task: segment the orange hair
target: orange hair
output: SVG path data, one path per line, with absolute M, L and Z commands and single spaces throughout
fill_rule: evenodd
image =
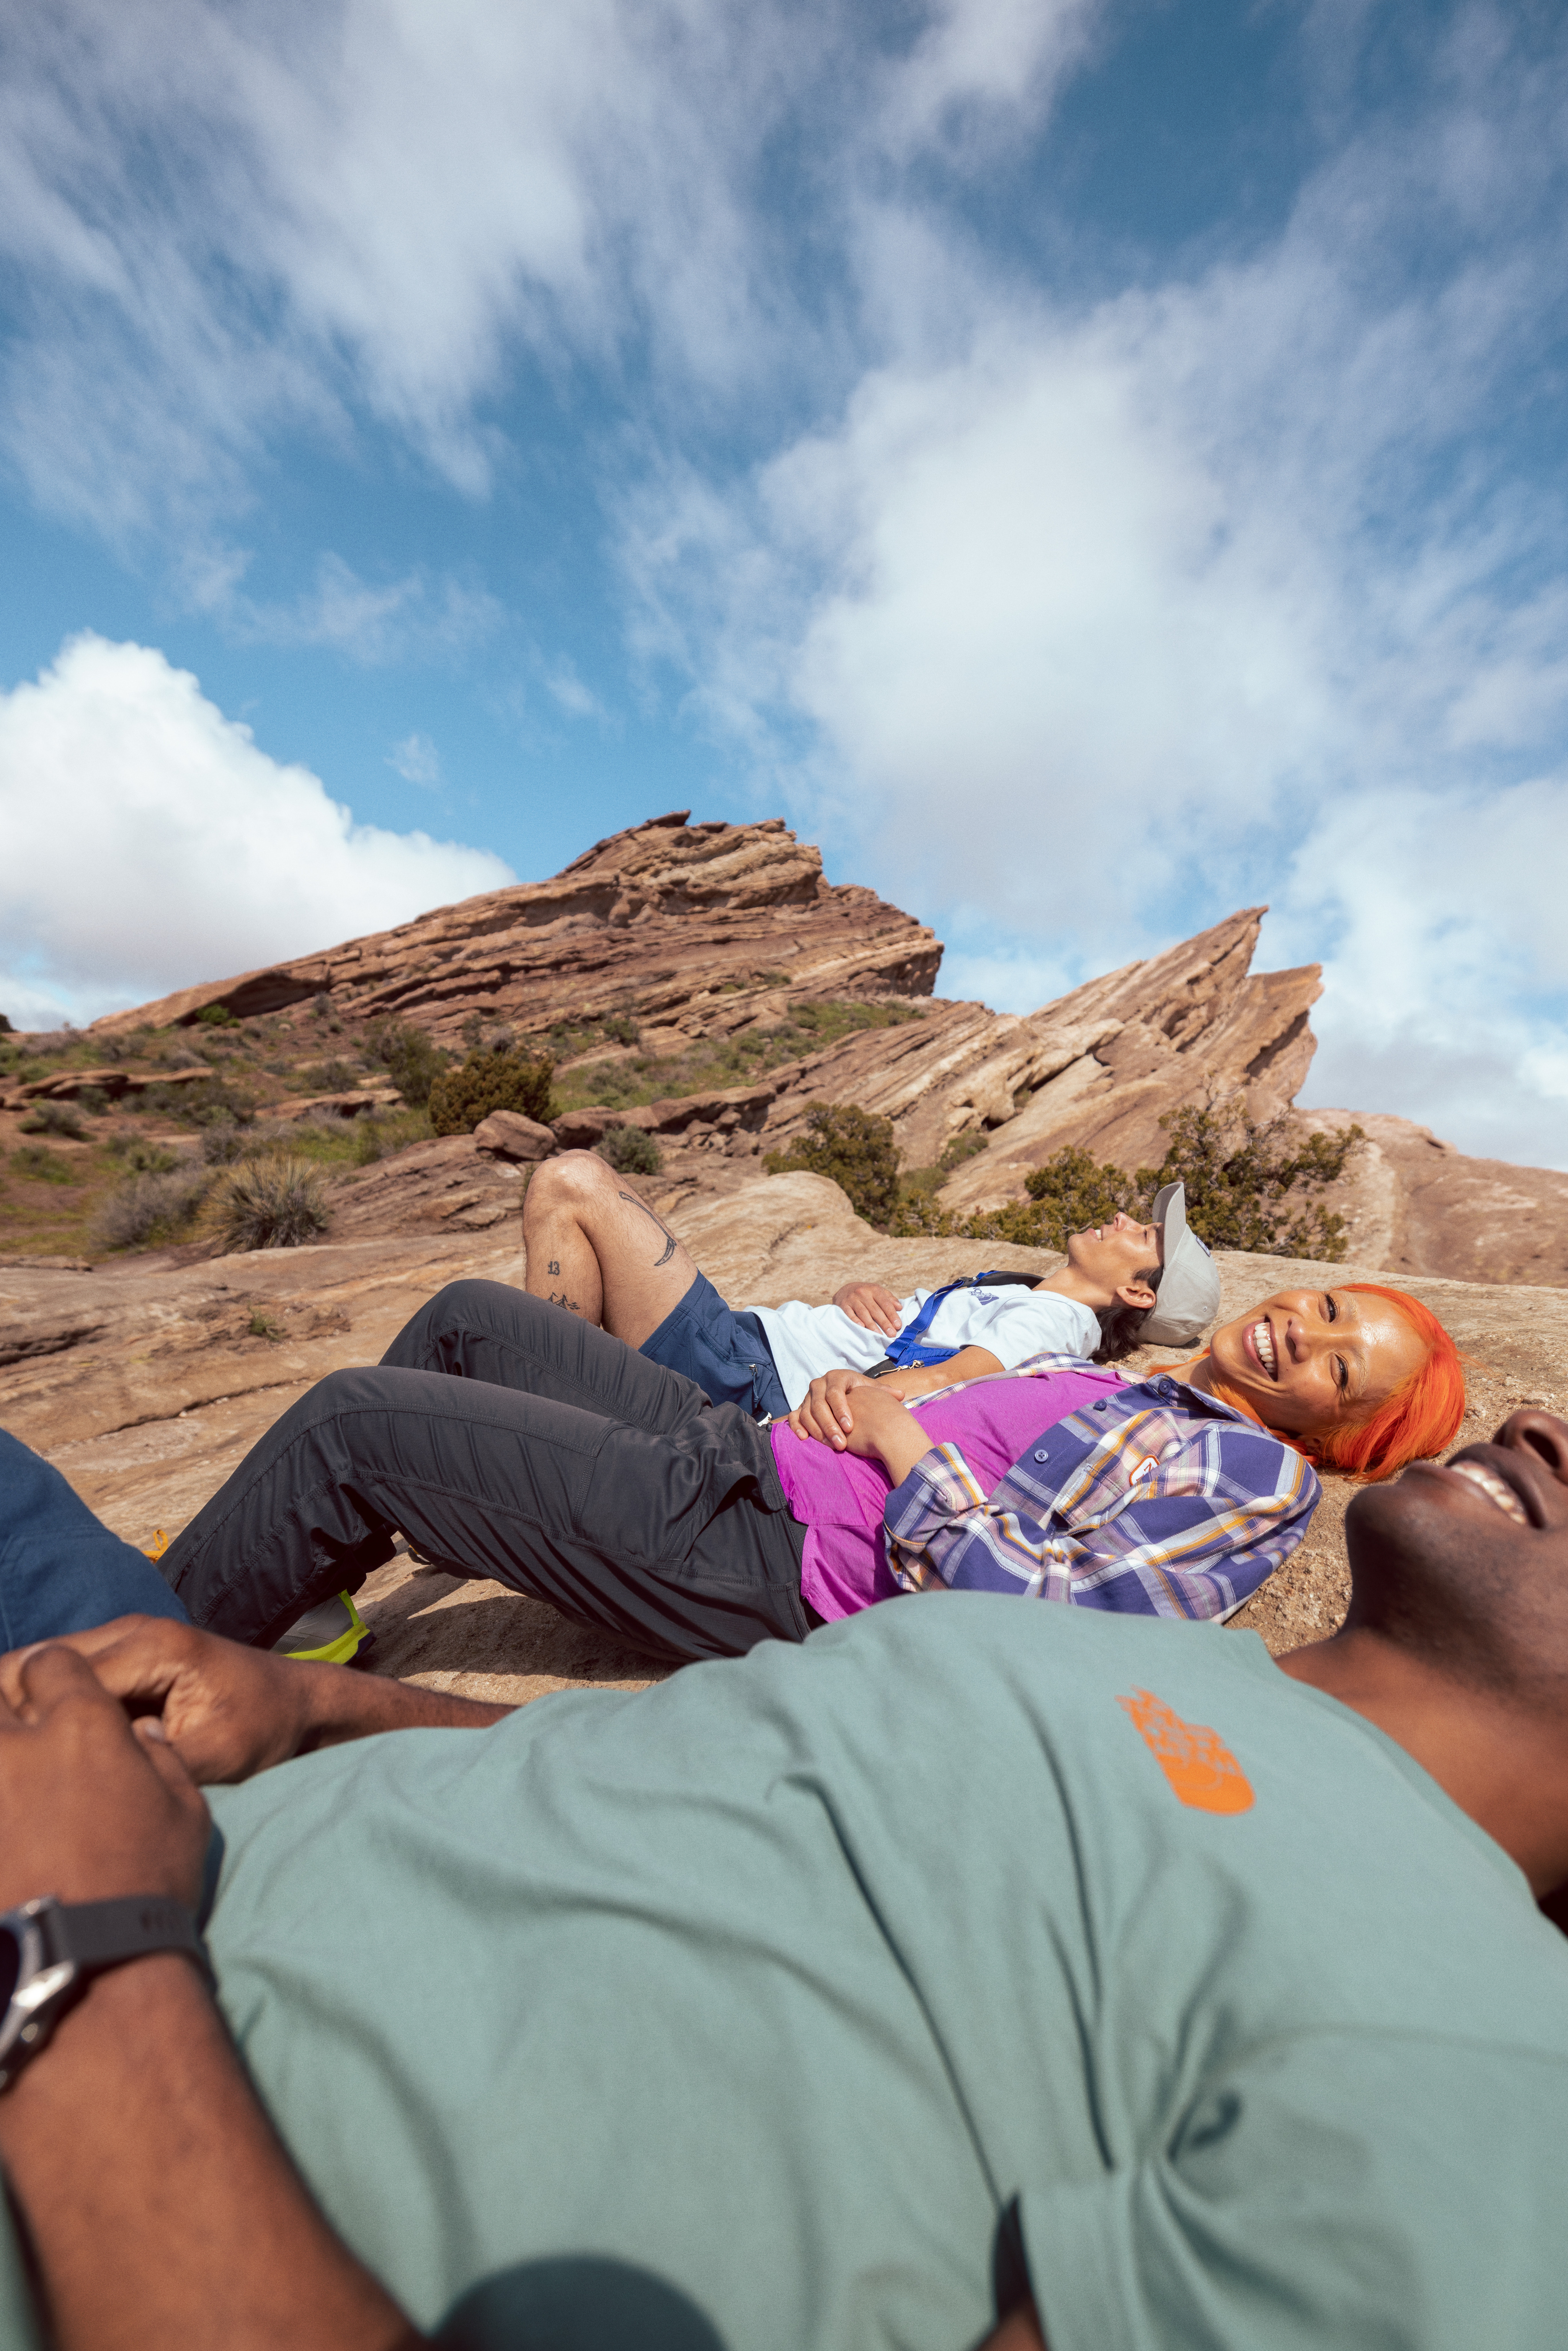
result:
M 1272 1432 L 1320 1467 L 1372 1481 L 1389 1478 L 1415 1459 L 1435 1455 L 1451 1442 L 1462 1423 L 1466 1404 L 1462 1361 L 1454 1340 L 1430 1309 L 1403 1291 L 1376 1283 L 1350 1283 L 1345 1289 L 1384 1299 L 1397 1310 L 1426 1346 L 1425 1361 L 1363 1422 L 1308 1436 L 1278 1429 Z M 1216 1377 L 1212 1384 L 1215 1395 L 1262 1426 L 1268 1426 L 1248 1402 Z

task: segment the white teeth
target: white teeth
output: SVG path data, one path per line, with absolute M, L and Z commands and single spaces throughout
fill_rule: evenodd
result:
M 1264 1368 L 1272 1377 L 1276 1369 L 1276 1355 L 1270 1329 L 1267 1322 L 1260 1320 L 1253 1328 L 1254 1343 Z
M 1521 1524 L 1529 1525 L 1528 1515 L 1518 1496 L 1498 1474 L 1484 1465 L 1472 1460 L 1449 1464 L 1456 1473 L 1467 1479 L 1508 1515 Z

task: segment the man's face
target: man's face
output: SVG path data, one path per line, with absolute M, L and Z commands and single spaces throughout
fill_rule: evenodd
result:
M 1361 1489 L 1347 1512 L 1347 1538 L 1359 1578 L 1375 1579 L 1379 1565 L 1398 1565 L 1414 1577 L 1446 1574 L 1457 1582 L 1473 1580 L 1483 1568 L 1514 1579 L 1543 1566 L 1568 1581 L 1568 1421 L 1528 1408 L 1506 1420 L 1490 1443 L 1466 1447 L 1443 1465 L 1425 1460 L 1409 1465 L 1396 1479 Z
M 1150 1267 L 1163 1264 L 1164 1236 L 1161 1226 L 1142 1223 L 1121 1212 L 1103 1226 L 1068 1236 L 1069 1264 L 1105 1293 L 1107 1304 L 1130 1287 L 1138 1294 L 1130 1302 L 1152 1305 L 1155 1296 L 1134 1279 Z
M 1279 1292 L 1214 1333 L 1209 1345 L 1213 1367 L 1228 1385 L 1240 1391 L 1270 1426 L 1298 1435 L 1361 1425 L 1424 1361 L 1425 1344 L 1397 1310 L 1381 1298 L 1347 1290 L 1301 1290 Z

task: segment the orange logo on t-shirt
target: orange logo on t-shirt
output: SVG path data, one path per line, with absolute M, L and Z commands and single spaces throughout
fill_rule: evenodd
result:
M 1240 1813 L 1253 1806 L 1254 1793 L 1239 1763 L 1211 1728 L 1186 1723 L 1154 1694 L 1142 1690 L 1118 1699 L 1157 1761 L 1176 1797 L 1186 1806 L 1219 1814 Z

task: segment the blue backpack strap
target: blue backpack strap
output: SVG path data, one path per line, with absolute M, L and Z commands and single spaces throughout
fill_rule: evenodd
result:
M 956 1280 L 932 1292 L 908 1327 L 887 1343 L 886 1359 L 898 1368 L 928 1367 L 948 1361 L 961 1351 L 957 1347 L 923 1343 L 923 1335 L 929 1327 L 941 1302 L 956 1290 L 977 1287 L 998 1275 L 988 1272 Z

